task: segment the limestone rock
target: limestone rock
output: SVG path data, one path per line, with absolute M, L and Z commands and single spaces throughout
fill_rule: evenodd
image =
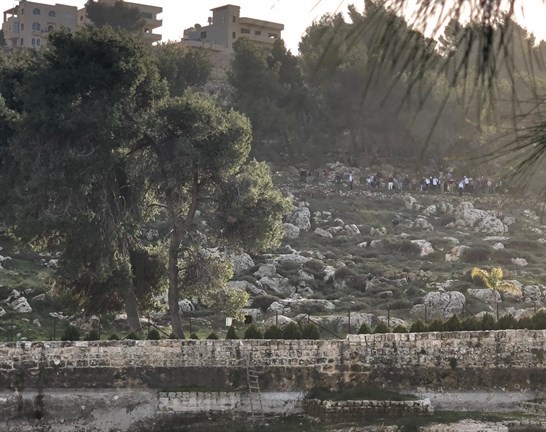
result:
M 295 293 L 296 288 L 290 284 L 288 279 L 283 277 L 263 277 L 258 281 L 267 289 L 268 289 L 277 295 L 287 297 Z
M 516 223 L 516 221 L 515 217 L 509 216 L 507 216 L 503 218 L 503 223 L 508 226 L 512 225 Z
M 370 230 L 370 235 L 373 236 L 383 236 L 387 235 L 387 231 L 385 227 L 381 227 L 377 228 L 371 227 Z
M 455 245 L 458 245 L 460 243 L 458 239 L 453 237 L 444 237 L 443 240 L 447 241 Z
M 284 238 L 291 239 L 295 239 L 299 237 L 300 232 L 300 228 L 297 226 L 293 224 L 289 223 L 284 223 L 282 226 L 284 233 Z
M 264 325 L 266 328 L 275 325 L 281 328 L 287 327 L 286 326 L 290 323 L 294 322 L 293 320 L 281 314 L 277 314 L 279 315 L 274 315 L 269 318 L 265 320 Z
M 477 231 L 493 234 L 503 234 L 508 232 L 508 228 L 501 220 L 496 217 L 494 213 L 474 208 L 473 204 L 469 202 L 462 202 L 455 211 L 455 218 L 456 216 L 455 226 L 462 228 L 472 228 Z
M 412 222 L 412 227 L 423 231 L 434 231 L 433 227 L 426 219 L 422 218 L 417 218 Z
M 372 248 L 377 248 L 382 246 L 383 244 L 383 240 L 371 240 L 373 241 L 369 242 L 369 247 Z
M 529 286 L 524 286 L 522 289 L 522 293 L 524 301 L 540 302 L 543 298 L 544 286 L 540 285 L 541 286 L 533 285 L 527 285 Z
M 425 240 L 411 240 L 411 243 L 416 244 L 420 249 L 420 256 L 426 256 L 431 254 L 435 251 L 434 250 L 431 243 Z
M 245 291 L 252 296 L 264 295 L 268 294 L 264 290 L 259 287 L 248 281 L 231 281 L 226 284 L 227 289 L 239 289 Z
M 274 277 L 276 274 L 276 268 L 274 264 L 264 264 L 259 267 L 259 268 L 254 274 L 255 277 L 259 279 L 260 278 L 267 276 L 268 277 Z
M 417 201 L 413 196 L 409 195 L 404 195 L 403 200 L 404 205 L 407 210 L 419 210 L 421 206 L 419 205 Z
M 334 279 L 335 273 L 335 268 L 331 266 L 326 266 L 323 270 L 324 277 L 323 278 L 324 281 L 327 282 Z
M 316 228 L 314 231 L 315 234 L 326 238 L 331 238 L 333 237 L 331 233 L 321 228 Z
M 315 280 L 314 276 L 306 271 L 300 269 L 297 275 L 299 279 L 304 281 Z
M 301 230 L 308 231 L 311 227 L 311 220 L 310 222 L 311 216 L 310 211 L 308 207 L 303 206 L 301 207 L 295 207 L 292 211 L 287 218 L 287 222 L 291 223 L 298 227 Z
M 467 292 L 468 294 L 489 305 L 493 307 L 497 303 L 501 301 L 501 295 L 497 291 L 490 289 L 468 289 Z
M 472 420 L 462 420 L 458 422 L 450 424 L 431 424 L 420 428 L 421 432 L 496 432 L 508 432 L 509 428 L 501 423 L 483 422 Z
M 462 313 L 466 300 L 464 295 L 457 291 L 451 291 L 447 292 L 441 291 L 429 292 L 424 298 L 424 304 L 416 305 L 412 308 L 411 315 L 423 319 L 425 304 L 427 309 L 427 319 L 437 318 L 436 317 L 444 319 L 449 318 L 454 315 Z
M 0 318 L 6 315 L 6 311 L 2 308 L 0 306 Z
M 495 250 L 500 250 L 505 248 L 504 244 L 500 242 L 496 243 L 491 247 Z
M 2 269 L 6 267 L 10 260 L 11 262 L 12 258 L 8 256 L 4 256 L 0 255 L 0 269 Z
M 331 302 L 327 300 L 321 299 L 313 299 L 303 298 L 297 294 L 290 298 L 284 299 L 277 302 L 282 305 L 285 309 L 283 310 L 289 310 L 293 313 L 306 313 L 310 308 L 314 311 L 321 312 L 330 312 L 335 309 L 335 305 Z
M 191 301 L 187 299 L 183 299 L 178 302 L 181 313 L 182 312 L 186 313 L 191 312 L 195 310 L 195 307 Z
M 349 237 L 353 237 L 360 234 L 360 230 L 358 228 L 355 224 L 347 224 L 349 225 L 345 225 L 343 229 L 343 234 L 349 236 Z
M 240 276 L 245 274 L 249 272 L 255 265 L 253 259 L 246 253 L 235 255 L 229 255 L 228 258 L 231 263 L 233 267 L 233 272 L 235 276 Z
M 39 328 L 42 327 L 41 323 L 38 319 L 34 319 L 32 323 L 34 326 Z
M 528 263 L 526 259 L 522 258 L 512 258 L 511 261 L 514 264 L 520 267 L 523 267 L 528 265 Z
M 464 252 L 466 250 L 470 247 L 462 245 L 458 245 L 460 246 L 455 246 L 451 249 L 450 253 L 446 254 L 445 257 L 446 262 L 453 262 L 458 261 Z
M 292 254 L 286 254 L 280 255 L 273 260 L 273 263 L 278 266 L 280 265 L 281 266 L 285 264 L 300 265 L 304 264 L 310 260 L 310 258 L 294 253 Z
M 423 214 L 426 216 L 432 216 L 436 214 L 437 213 L 437 209 L 436 205 L 431 205 L 429 206 L 423 210 Z
M 27 300 L 25 297 L 19 297 L 11 303 L 11 307 L 13 308 L 15 312 L 20 313 L 28 313 L 32 312 L 32 309 Z

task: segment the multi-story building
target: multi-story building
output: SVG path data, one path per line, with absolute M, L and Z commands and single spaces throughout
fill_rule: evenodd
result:
M 4 11 L 4 19 L 2 25 L 2 30 L 8 47 L 22 47 L 39 48 L 47 44 L 48 33 L 63 27 L 72 31 L 76 29 L 77 23 L 77 8 L 75 7 L 60 4 L 50 5 L 24 0 L 20 0 L 18 5 L 8 10 Z
M 143 30 L 143 39 L 146 43 L 151 44 L 159 41 L 163 38 L 161 34 L 153 33 L 153 30 L 162 26 L 162 20 L 156 18 L 158 14 L 162 13 L 162 8 L 148 5 L 129 2 L 124 2 L 127 6 L 139 9 L 141 15 L 145 22 Z M 80 26 L 91 23 L 86 14 L 86 9 L 84 8 L 78 10 L 77 18 L 78 26 Z M 118 0 L 98 0 L 100 3 L 104 3 L 113 7 Z
M 281 39 L 281 31 L 285 29 L 283 24 L 257 19 L 244 17 L 240 17 L 240 7 L 235 5 L 227 5 L 212 9 L 212 15 L 207 26 L 202 26 L 197 24 L 193 27 L 184 30 L 184 34 L 182 44 L 189 46 L 196 46 L 199 41 L 203 46 L 220 47 L 225 50 L 231 51 L 233 47 L 233 43 L 241 37 L 245 37 L 257 43 L 266 44 L 271 44 L 277 39 Z
M 24 0 L 20 0 L 18 5 L 5 11 L 2 28 L 8 47 L 22 47 L 39 48 L 46 45 L 49 32 L 63 28 L 74 31 L 80 26 L 91 23 L 86 14 L 85 7 L 79 10 L 75 7 L 60 4 L 50 5 Z M 161 35 L 152 31 L 161 26 L 163 22 L 156 17 L 163 11 L 161 7 L 125 2 L 128 6 L 138 8 L 145 23 L 143 34 L 143 40 L 150 44 L 161 40 Z M 113 6 L 117 0 L 99 0 L 99 2 Z

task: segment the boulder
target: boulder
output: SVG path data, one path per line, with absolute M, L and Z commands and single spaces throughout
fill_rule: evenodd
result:
M 407 210 L 419 210 L 421 206 L 420 206 L 415 198 L 411 195 L 404 195 L 403 200 L 404 205 Z
M 287 264 L 297 265 L 301 265 L 304 264 L 310 260 L 310 258 L 294 253 L 292 254 L 285 254 L 277 256 L 273 261 L 274 265 L 281 266 Z
M 253 268 L 256 266 L 252 258 L 246 253 L 234 255 L 229 255 L 228 258 L 231 263 L 233 267 L 233 272 L 236 277 L 246 274 Z
M 333 237 L 331 233 L 321 228 L 316 228 L 314 231 L 315 234 L 326 238 L 331 238 Z
M 540 285 L 539 286 L 535 285 L 527 285 L 529 286 L 524 286 L 522 289 L 523 300 L 525 301 L 538 302 L 542 301 L 544 289 L 544 286 Z
M 259 279 L 259 278 L 266 277 L 274 277 L 276 274 L 276 268 L 274 264 L 262 264 L 264 265 L 260 265 L 259 269 L 254 273 L 254 276 Z
M 297 226 L 293 224 L 289 223 L 284 223 L 282 226 L 284 233 L 284 238 L 291 239 L 295 239 L 299 237 L 300 232 L 300 228 Z
M 468 289 L 467 292 L 470 295 L 476 298 L 482 302 L 492 307 L 494 307 L 497 303 L 501 301 L 501 295 L 497 291 L 490 289 Z
M 186 313 L 191 312 L 195 310 L 195 307 L 191 301 L 187 299 L 183 299 L 178 302 L 179 306 L 181 312 Z
M 279 296 L 287 297 L 295 293 L 296 289 L 293 285 L 290 284 L 288 279 L 283 277 L 264 277 L 259 280 L 263 287 L 271 291 Z
M 501 220 L 497 218 L 495 213 L 473 208 L 473 204 L 469 202 L 462 202 L 455 211 L 455 218 L 456 216 L 455 226 L 462 228 L 472 228 L 477 231 L 493 234 L 503 234 L 508 232 L 508 228 Z
M 323 276 L 323 281 L 327 282 L 334 279 L 335 273 L 335 268 L 331 266 L 326 266 L 323 270 L 324 278 Z
M 20 297 L 12 302 L 11 301 L 11 306 L 15 312 L 20 313 L 28 313 L 32 312 L 32 309 L 27 300 L 25 297 Z
M 369 247 L 372 248 L 377 248 L 382 246 L 383 244 L 383 240 L 373 240 L 369 242 Z
M 383 236 L 387 235 L 387 231 L 385 227 L 381 227 L 377 228 L 371 227 L 370 230 L 370 235 L 373 236 Z
M 2 269 L 6 267 L 8 263 L 12 260 L 12 258 L 8 256 L 4 256 L 0 255 L 0 269 Z
M 6 311 L 2 308 L 0 306 L 0 318 L 6 315 Z
M 458 245 L 460 243 L 458 239 L 453 237 L 443 237 L 443 240 L 447 241 L 455 245 Z
M 456 314 L 462 314 L 466 300 L 464 295 L 457 291 L 451 291 L 447 292 L 443 291 L 436 291 L 434 292 L 430 292 L 424 296 L 424 304 L 415 305 L 411 311 L 411 316 L 417 318 L 423 319 L 425 314 L 425 304 L 426 308 L 427 319 L 439 318 L 443 319 L 447 319 Z
M 358 227 L 354 224 L 347 224 L 349 225 L 345 225 L 343 229 L 343 234 L 350 237 L 353 237 L 360 234 L 360 231 Z
M 33 320 L 32 324 L 36 327 L 41 328 L 42 326 L 40 321 L 37 318 Z
M 291 309 L 284 307 L 286 306 L 277 301 L 273 301 L 270 305 L 267 310 L 268 313 L 278 313 L 282 315 L 282 314 L 289 313 Z
M 295 207 L 292 211 L 287 217 L 287 222 L 291 223 L 296 226 L 301 230 L 308 231 L 311 227 L 311 214 L 309 208 L 304 206 L 299 207 Z
M 466 250 L 470 247 L 462 245 L 458 245 L 460 246 L 454 246 L 449 253 L 445 255 L 445 261 L 448 262 L 453 262 L 458 261 L 464 252 Z
M 503 218 L 503 223 L 508 226 L 512 225 L 516 223 L 516 221 L 515 217 L 509 216 L 507 216 Z
M 266 328 L 275 325 L 281 328 L 282 328 L 286 327 L 289 323 L 296 322 L 291 319 L 281 314 L 277 314 L 265 320 L 264 325 Z
M 307 281 L 313 280 L 315 279 L 313 275 L 304 270 L 300 269 L 297 275 L 300 280 Z
M 426 216 L 432 216 L 436 214 L 437 213 L 437 209 L 436 205 L 431 205 L 429 206 L 423 210 L 423 214 Z
M 303 298 L 296 294 L 291 298 L 285 299 L 273 303 L 279 303 L 283 306 L 285 311 L 288 309 L 291 313 L 306 313 L 311 309 L 315 312 L 330 312 L 335 309 L 335 305 L 331 302 L 327 300 L 319 299 L 313 299 Z
M 420 249 L 420 256 L 426 256 L 431 254 L 435 251 L 434 250 L 431 243 L 425 240 L 411 240 L 411 243 L 416 244 Z
M 523 258 L 512 258 L 511 261 L 514 265 L 521 267 L 527 266 L 528 264 L 527 260 Z
M 449 214 L 453 212 L 454 210 L 453 204 L 445 202 L 440 202 L 437 206 L 437 210 L 442 213 L 446 213 Z
M 491 247 L 495 250 L 500 250 L 505 248 L 504 244 L 500 242 L 496 243 Z
M 226 284 L 227 289 L 239 289 L 245 291 L 252 296 L 264 295 L 268 294 L 264 290 L 259 287 L 248 281 L 231 281 Z
M 434 230 L 433 226 L 425 219 L 420 217 L 414 220 L 412 224 L 412 227 L 423 231 L 434 231 Z

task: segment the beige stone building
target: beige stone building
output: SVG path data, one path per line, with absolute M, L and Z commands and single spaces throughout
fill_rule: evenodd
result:
M 281 39 L 281 31 L 285 29 L 283 24 L 257 19 L 244 17 L 240 17 L 240 7 L 235 5 L 227 5 L 212 9 L 212 17 L 209 18 L 207 27 L 197 24 L 193 27 L 184 30 L 184 34 L 182 44 L 189 47 L 199 45 L 207 46 L 214 50 L 224 50 L 231 51 L 233 47 L 234 42 L 241 37 L 245 37 L 257 43 L 264 44 L 271 44 L 277 39 Z
M 80 26 L 90 23 L 86 15 L 85 7 L 79 10 L 75 7 L 61 4 L 50 5 L 26 0 L 20 0 L 18 5 L 4 11 L 2 28 L 8 47 L 13 48 L 17 47 L 40 48 L 47 45 L 47 39 L 50 32 L 63 28 L 75 31 Z M 162 8 L 148 5 L 129 2 L 124 2 L 129 6 L 138 8 L 145 21 L 143 40 L 150 44 L 160 41 L 162 36 L 152 31 L 162 26 L 162 21 L 156 17 L 162 12 Z M 99 0 L 99 2 L 113 6 L 117 0 Z
M 8 47 L 18 47 L 39 48 L 47 45 L 48 36 L 50 32 L 63 28 L 73 31 L 77 26 L 77 7 L 59 4 L 51 5 L 23 0 L 20 0 L 18 5 L 3 12 L 3 17 L 2 30 Z

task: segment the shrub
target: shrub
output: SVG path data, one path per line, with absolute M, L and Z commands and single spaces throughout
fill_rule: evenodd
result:
M 277 326 L 273 325 L 271 326 L 265 330 L 264 335 L 264 339 L 282 339 L 283 333 L 281 329 Z
M 385 333 L 390 333 L 389 326 L 388 328 L 387 324 L 382 321 L 376 325 L 374 329 L 374 333 L 378 334 Z
M 118 335 L 116 333 L 112 333 L 109 337 L 108 340 L 118 340 L 120 339 Z
M 543 330 L 546 329 L 546 311 L 545 311 L 541 309 L 533 315 L 531 319 L 533 324 L 533 329 L 539 330 Z
M 418 245 L 408 240 L 405 240 L 400 243 L 399 250 L 400 252 L 409 254 L 413 254 L 415 255 L 420 254 L 421 249 Z
M 219 339 L 218 335 L 215 332 L 211 332 L 207 337 L 208 340 L 217 340 Z
M 462 331 L 463 327 L 458 315 L 454 315 L 451 317 L 445 322 L 443 327 L 444 331 Z
M 263 337 L 262 331 L 255 325 L 257 324 L 251 324 L 251 325 L 247 327 L 244 333 L 244 339 L 262 339 Z
M 319 260 L 315 259 L 308 260 L 304 265 L 305 268 L 308 269 L 314 273 L 318 274 L 323 271 L 324 266 L 323 262 Z
M 518 322 L 514 317 L 513 315 L 509 314 L 502 316 L 496 323 L 496 328 L 500 330 L 511 329 L 516 329 L 518 324 Z
M 233 325 L 229 327 L 229 328 L 226 335 L 226 339 L 239 339 L 239 336 L 236 331 L 234 326 Z
M 392 333 L 408 333 L 408 331 L 406 327 L 400 324 L 393 328 Z
M 147 339 L 150 340 L 159 340 L 161 339 L 160 334 L 158 330 L 154 328 L 153 328 L 148 332 L 147 337 Z
M 100 340 L 100 335 L 98 331 L 99 330 L 93 329 L 87 333 L 84 338 L 85 341 L 93 341 Z
M 462 323 L 463 329 L 465 331 L 476 331 L 481 330 L 481 323 L 476 317 L 472 315 L 464 319 Z
M 273 296 L 267 295 L 260 295 L 255 297 L 254 297 L 252 301 L 252 307 L 261 309 L 264 313 L 268 310 L 269 306 L 274 302 L 278 300 L 278 298 Z
M 491 314 L 487 313 L 483 315 L 481 322 L 481 329 L 484 330 L 495 330 L 496 328 L 496 320 Z
M 436 317 L 429 325 L 429 331 L 432 332 L 442 332 L 444 329 L 444 325 L 443 321 L 437 318 Z
M 428 326 L 425 322 L 420 319 L 416 320 L 418 321 L 413 322 L 410 328 L 410 332 L 415 333 L 425 332 L 429 331 Z
M 371 334 L 372 332 L 370 328 L 367 324 L 368 323 L 362 323 L 358 331 L 358 334 Z
M 302 339 L 302 334 L 299 325 L 293 322 L 291 322 L 283 329 L 282 334 L 283 339 L 292 340 Z
M 192 332 L 190 335 L 190 339 L 198 340 L 199 338 L 197 334 L 198 333 Z
M 463 262 L 470 263 L 486 262 L 490 260 L 492 251 L 490 247 L 479 246 L 481 247 L 473 247 L 465 250 L 463 253 L 461 258 Z
M 519 319 L 517 323 L 517 328 L 520 329 L 527 329 L 529 330 L 534 328 L 533 322 L 531 317 L 526 316 Z
M 61 338 L 62 341 L 76 341 L 80 340 L 80 329 L 74 326 L 70 325 L 65 330 Z
M 132 340 L 140 340 L 140 339 L 139 335 L 135 332 L 130 332 L 126 337 L 125 339 Z
M 320 338 L 320 331 L 318 327 L 314 324 L 312 323 L 307 323 L 302 329 L 302 339 L 315 340 L 319 340 Z
M 351 278 L 355 276 L 354 272 L 346 266 L 344 266 L 337 269 L 334 274 L 334 279 L 337 280 L 345 280 Z

